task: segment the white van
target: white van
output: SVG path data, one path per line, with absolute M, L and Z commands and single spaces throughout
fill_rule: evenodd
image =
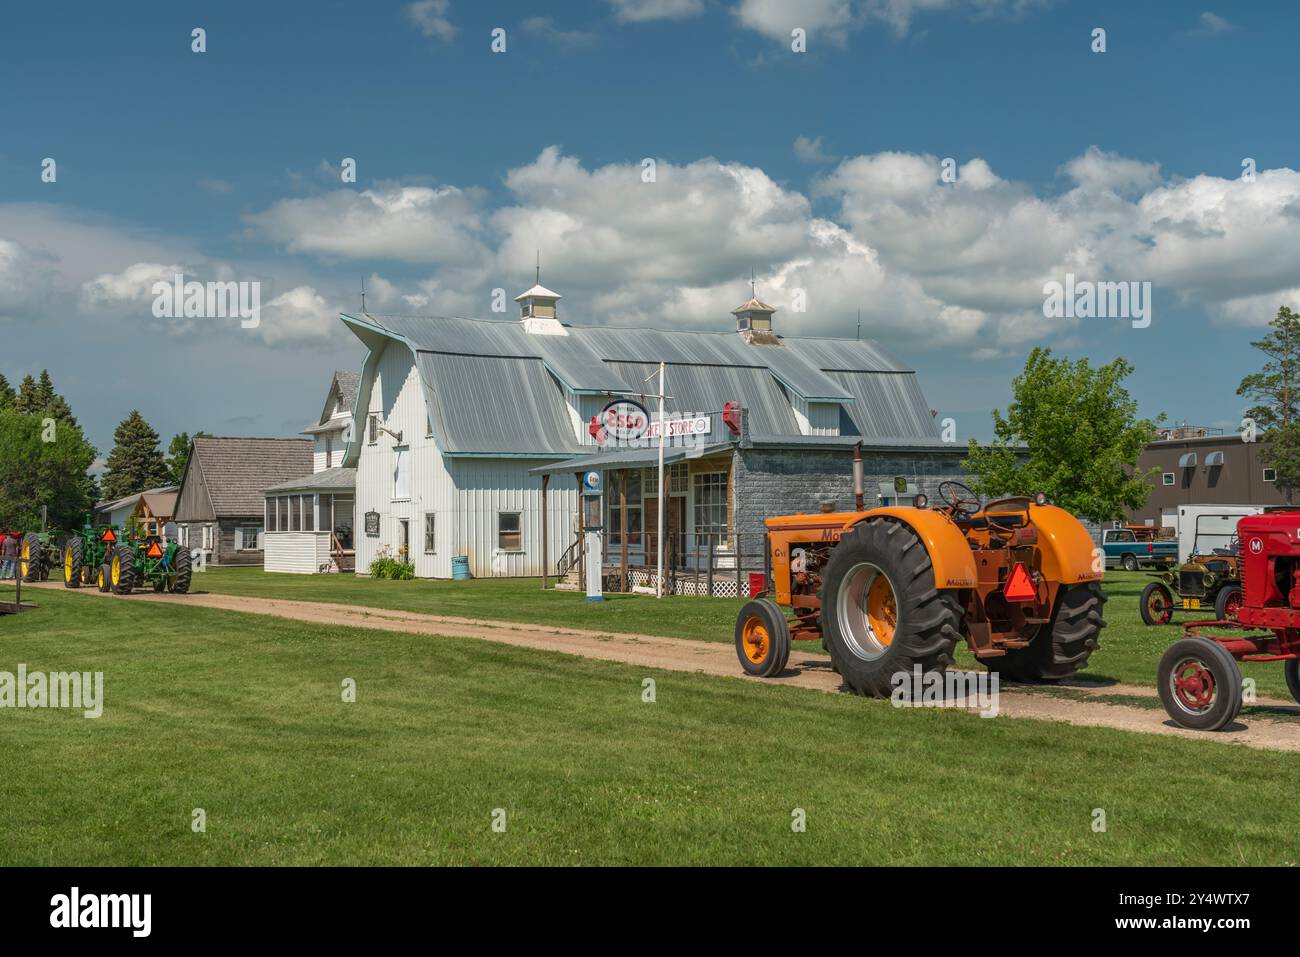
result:
M 1264 506 L 1230 505 L 1189 505 L 1178 507 L 1179 564 L 1186 563 L 1192 554 L 1212 554 L 1217 550 L 1229 550 L 1234 544 L 1237 524 L 1241 517 L 1258 514 L 1264 511 Z

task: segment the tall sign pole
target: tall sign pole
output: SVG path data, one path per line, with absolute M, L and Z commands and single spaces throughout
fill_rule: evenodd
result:
M 661 361 L 659 365 L 659 404 L 658 408 L 659 430 L 658 465 L 658 485 L 657 574 L 656 594 L 658 598 L 663 598 L 664 558 L 664 539 L 666 508 L 666 494 L 667 485 L 664 474 L 665 410 L 665 363 Z

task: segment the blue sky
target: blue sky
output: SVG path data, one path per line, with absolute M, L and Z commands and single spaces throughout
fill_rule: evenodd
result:
M 563 317 L 578 322 L 729 329 L 727 310 L 745 298 L 751 265 L 786 334 L 852 335 L 858 307 L 865 331 L 919 371 L 931 406 L 957 420 L 960 436 L 984 436 L 1033 344 L 1102 362 L 1124 354 L 1138 367 L 1131 385 L 1144 413 L 1231 427 L 1243 407 L 1234 386 L 1257 362 L 1248 345 L 1282 302 L 1298 305 L 1300 216 L 1293 50 L 1300 17 L 1293 4 L 1049 3 L 948 0 L 671 0 L 546 4 L 424 3 L 149 3 L 11 7 L 0 35 L 4 136 L 0 146 L 0 371 L 13 380 L 47 366 L 102 452 L 132 406 L 163 432 L 292 435 L 316 414 L 332 368 L 356 368 L 362 352 L 336 322 L 366 275 L 376 310 L 488 316 L 492 288 L 514 295 L 531 282 L 533 250 L 541 246 L 544 281 L 564 294 Z M 260 280 L 265 313 L 257 331 L 221 319 L 178 324 L 151 315 L 149 282 L 178 265 L 191 277 Z M 1050 320 L 1041 316 L 1042 282 L 1070 271 L 1085 279 L 1152 282 L 1153 323 L 1141 330 L 1120 319 Z M 939 183 L 939 160 L 957 160 L 958 184 Z M 790 26 L 807 29 L 807 53 L 790 51 Z M 342 158 L 357 159 L 357 183 L 339 180 Z M 657 183 L 639 181 L 644 157 L 657 160 Z M 192 28 L 207 30 L 207 53 L 191 52 Z M 41 182 L 42 158 L 57 160 L 57 182 Z M 1241 184 L 1242 158 L 1256 160 L 1258 180 Z M 495 27 L 506 29 L 506 53 L 489 51 Z M 1093 28 L 1106 29 L 1106 53 L 1091 52 Z M 790 309 L 795 290 L 806 291 L 807 313 Z

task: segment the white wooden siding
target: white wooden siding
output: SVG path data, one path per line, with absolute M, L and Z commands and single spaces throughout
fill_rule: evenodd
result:
M 809 402 L 792 392 L 787 391 L 787 396 L 791 404 L 797 425 L 803 435 L 838 435 L 840 431 L 840 413 L 841 407 L 840 403 Z
M 329 541 L 330 535 L 326 532 L 268 532 L 263 535 L 264 547 L 264 566 L 266 571 L 305 574 L 317 573 L 322 566 L 330 560 Z
M 378 356 L 374 386 L 365 408 L 390 429 L 402 431 L 402 446 L 409 446 L 410 499 L 393 502 L 394 437 L 380 431 L 376 445 L 367 444 L 368 434 L 363 434 L 357 468 L 354 538 L 357 572 L 364 575 L 376 553 L 386 544 L 395 552 L 399 541 L 399 521 L 410 522 L 410 555 L 417 577 L 451 578 L 451 556 L 467 555 L 474 576 L 541 576 L 541 477 L 527 474 L 541 459 L 447 458 L 437 448 L 434 437 L 427 437 L 425 404 L 420 377 L 408 347 L 394 341 Z M 553 476 L 548 497 L 550 544 L 548 559 L 551 569 L 572 540 L 571 531 L 577 507 L 576 480 L 570 476 Z M 521 511 L 523 552 L 502 554 L 497 548 L 497 512 Z M 435 554 L 424 554 L 424 514 L 435 514 Z M 365 513 L 372 510 L 380 514 L 380 534 L 376 539 L 365 535 Z

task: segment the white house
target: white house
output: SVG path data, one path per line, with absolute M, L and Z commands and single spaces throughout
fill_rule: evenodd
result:
M 851 462 L 856 445 L 863 453 L 873 505 L 908 498 L 948 477 L 961 477 L 962 446 L 942 442 L 915 375 L 870 341 L 785 337 L 773 330 L 773 308 L 753 298 L 733 311 L 734 323 L 727 331 L 705 332 L 574 326 L 558 318 L 558 294 L 538 284 L 519 296 L 519 321 L 344 314 L 340 318 L 367 348 L 343 466 L 356 468 L 356 568 L 362 572 L 383 547 L 409 556 L 419 577 L 449 577 L 459 555 L 475 576 L 535 576 L 553 573 L 575 545 L 579 474 L 592 469 L 606 475 L 604 508 L 606 554 L 654 564 L 659 498 L 665 498 L 665 545 L 677 561 L 703 541 L 724 552 L 761 545 L 762 519 L 775 511 L 812 510 L 838 497 L 840 506 L 851 506 Z M 615 442 L 594 422 L 612 401 L 658 393 L 653 379 L 661 361 L 667 364 L 668 418 L 692 426 L 691 435 L 673 439 L 665 457 L 668 482 L 657 481 L 655 442 Z
M 263 489 L 265 503 L 264 566 L 267 572 L 312 573 L 351 571 L 354 566 L 353 534 L 355 469 L 342 465 L 356 401 L 359 374 L 335 371 L 321 413 L 315 422 L 302 431 L 313 438 L 312 473 Z

